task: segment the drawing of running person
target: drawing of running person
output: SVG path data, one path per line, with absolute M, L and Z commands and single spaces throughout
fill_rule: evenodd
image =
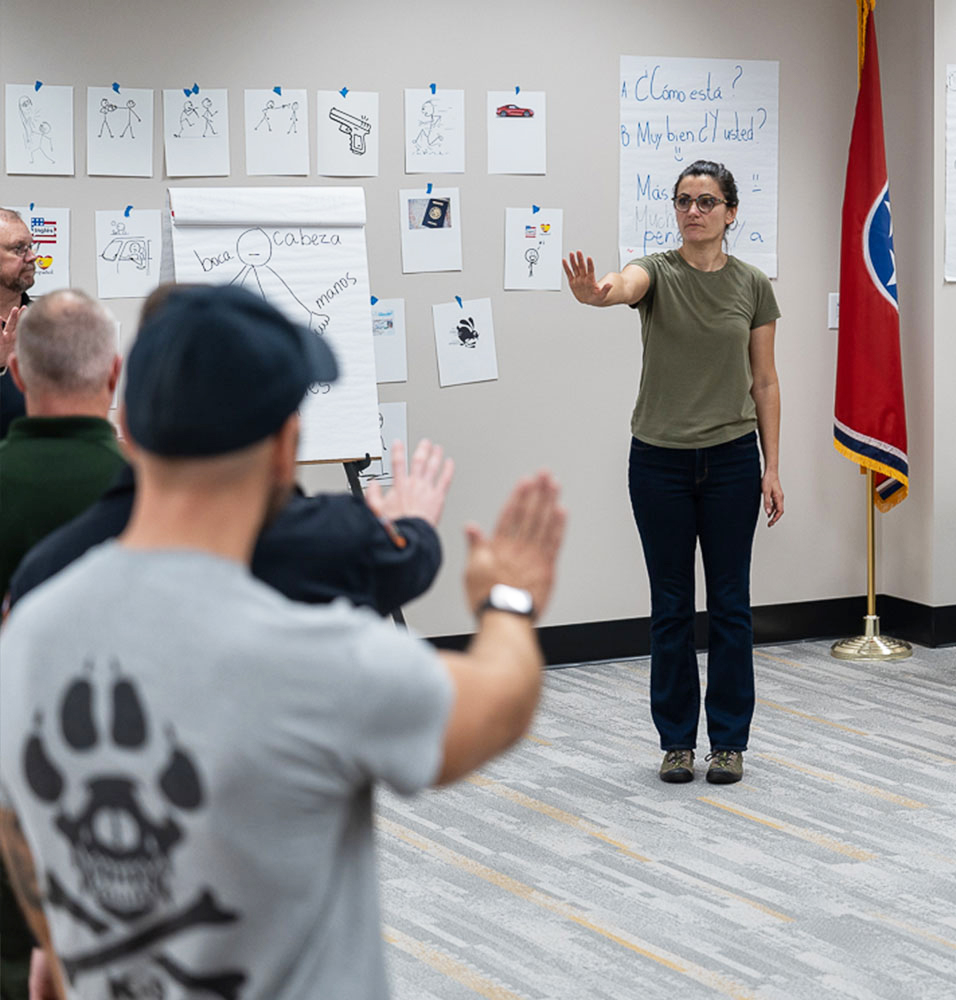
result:
M 212 110 L 212 98 L 207 97 L 202 100 L 203 111 L 202 116 L 205 123 L 202 135 L 205 137 L 210 133 L 215 136 L 218 135 L 213 126 L 212 120 L 214 116 L 218 114 L 218 110 Z
M 269 116 L 271 111 L 275 109 L 275 105 L 274 101 L 270 99 L 262 110 L 262 117 L 254 128 L 254 131 L 258 131 L 259 127 L 264 123 L 266 124 L 269 132 L 272 132 L 271 123 Z
M 199 114 L 192 101 L 187 99 L 184 103 L 180 116 L 180 128 L 178 133 L 173 133 L 174 137 L 181 138 L 188 128 L 198 126 Z
M 113 111 L 117 110 L 117 106 L 113 104 L 105 97 L 101 99 L 99 112 L 102 116 L 102 121 L 98 134 L 98 138 L 102 137 L 104 129 L 105 128 L 109 134 L 109 138 L 115 138 L 109 123 L 109 116 Z
M 422 105 L 420 112 L 423 117 L 419 120 L 419 124 L 422 128 L 413 140 L 413 144 L 419 153 L 435 152 L 434 147 L 443 141 L 444 137 L 440 129 L 442 118 L 438 112 L 436 102 L 432 100 L 427 100 Z
M 120 138 L 124 137 L 128 131 L 131 139 L 136 138 L 133 129 L 133 117 L 138 122 L 142 121 L 139 115 L 133 110 L 135 107 L 135 101 L 131 99 L 126 102 L 127 118 L 127 123 L 123 130 L 120 134 Z

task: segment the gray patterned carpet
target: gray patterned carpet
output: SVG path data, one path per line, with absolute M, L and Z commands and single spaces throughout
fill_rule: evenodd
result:
M 761 648 L 756 654 L 759 699 L 743 783 L 713 786 L 703 781 L 705 744 L 699 750 L 697 780 L 687 785 L 664 785 L 655 776 L 660 756 L 647 708 L 648 660 L 581 666 L 547 673 L 545 697 L 531 733 L 514 750 L 466 782 L 410 800 L 381 795 L 378 821 L 386 940 L 395 1000 L 658 1000 L 725 998 L 771 1000 L 949 1000 L 956 998 L 956 650 L 916 650 L 913 659 L 885 665 L 832 660 L 825 642 Z

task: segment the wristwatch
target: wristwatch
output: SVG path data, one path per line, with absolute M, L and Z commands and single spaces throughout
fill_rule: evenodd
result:
M 531 593 L 526 590 L 499 583 L 492 586 L 488 596 L 479 606 L 475 614 L 479 614 L 489 609 L 506 612 L 533 619 L 535 612 Z

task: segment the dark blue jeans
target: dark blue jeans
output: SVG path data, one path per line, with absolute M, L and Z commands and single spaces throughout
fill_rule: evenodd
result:
M 700 708 L 700 687 L 694 640 L 695 594 L 695 550 L 699 539 L 706 581 L 709 637 L 705 707 L 711 750 L 745 750 L 754 706 L 750 569 L 753 537 L 761 501 L 761 471 L 755 431 L 731 442 L 703 449 L 677 449 L 657 447 L 632 438 L 629 467 L 630 497 L 642 544 L 651 588 L 651 711 L 663 750 L 695 748 Z

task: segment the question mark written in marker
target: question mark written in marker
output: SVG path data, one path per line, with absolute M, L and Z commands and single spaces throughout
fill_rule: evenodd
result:
M 758 127 L 758 129 L 762 129 L 766 122 L 768 115 L 767 109 L 760 107 L 756 110 L 763 113 L 763 118 Z
M 737 81 L 739 80 L 743 73 L 743 69 L 741 65 L 737 64 L 736 67 L 737 73 L 732 82 L 732 89 L 734 89 Z

